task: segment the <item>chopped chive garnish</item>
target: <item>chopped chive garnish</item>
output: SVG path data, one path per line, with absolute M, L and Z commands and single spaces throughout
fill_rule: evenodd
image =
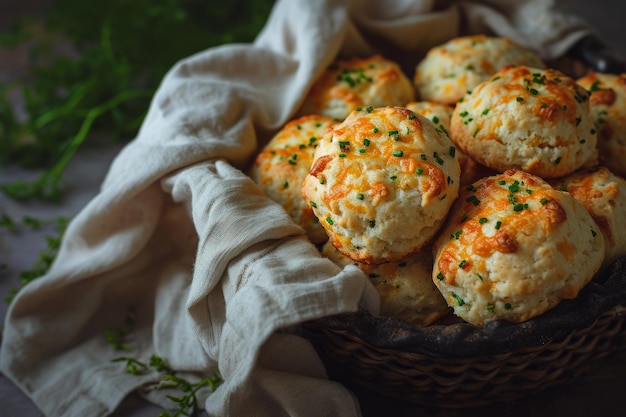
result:
M 376 224 L 375 220 L 370 220 L 368 223 L 370 228 L 374 228 L 376 225 Z
M 347 155 L 344 153 L 339 153 L 338 157 L 339 156 L 341 158 L 345 158 Z
M 454 146 L 450 146 L 449 151 L 449 155 L 452 157 L 454 157 L 456 152 L 456 148 Z
M 524 101 L 523 97 L 517 97 L 516 100 L 518 102 L 522 102 Z
M 417 116 L 413 113 L 412 113 L 408 115 L 408 119 L 410 120 L 414 120 L 416 117 Z
M 310 204 L 312 208 L 317 208 L 317 204 L 313 201 L 311 201 Z
M 403 155 L 403 151 L 401 150 L 395 150 L 397 151 L 393 151 L 393 155 L 397 157 L 402 157 Z
M 496 223 L 495 228 L 497 230 L 499 230 L 502 224 L 502 222 L 498 220 Z
M 510 191 L 514 193 L 519 191 L 519 181 L 516 180 L 508 187 L 509 191 Z
M 483 217 L 479 219 L 479 224 L 483 224 L 487 222 L 488 220 L 487 218 Z
M 416 174 L 418 175 L 422 175 L 424 171 L 423 170 L 422 168 L 417 168 L 416 170 Z
M 462 117 L 466 117 L 469 113 L 466 111 L 464 111 L 458 114 Z
M 369 146 L 371 142 L 368 138 L 364 138 L 363 143 L 363 145 L 367 147 Z
M 444 276 L 441 271 L 437 274 L 437 278 L 441 281 L 442 279 L 443 281 L 445 277 Z
M 466 187 L 466 190 L 472 192 L 476 191 L 475 185 L 471 184 Z
M 472 195 L 468 197 L 467 197 L 465 201 L 473 203 L 475 206 L 479 205 L 480 202 L 476 196 L 477 195 Z
M 359 192 L 356 196 L 357 200 L 363 200 L 364 198 L 364 194 L 360 193 Z
M 493 311 L 495 309 L 495 305 L 493 304 L 488 304 L 486 308 L 487 308 L 488 311 Z
M 332 226 L 334 223 L 333 219 L 329 216 L 326 219 L 327 223 Z
M 504 308 L 507 310 L 510 310 L 512 307 L 511 303 L 508 303 L 508 302 L 504 304 Z
M 367 107 L 366 110 L 369 114 L 370 113 L 374 110 L 374 108 L 370 106 L 371 107 Z
M 488 109 L 483 110 L 482 114 L 483 116 L 488 114 L 489 113 L 489 109 L 487 108 Z
M 541 204 L 543 205 L 547 204 L 548 200 L 547 198 L 542 198 L 540 201 Z
M 374 128 L 373 128 L 372 132 L 374 133 L 378 133 L 379 131 L 380 130 L 376 127 Z
M 439 118 L 437 116 L 433 116 L 432 119 L 433 123 L 438 124 L 439 122 Z
M 464 301 L 461 297 L 454 293 L 451 293 L 451 295 L 456 301 L 459 306 L 463 306 L 465 303 Z

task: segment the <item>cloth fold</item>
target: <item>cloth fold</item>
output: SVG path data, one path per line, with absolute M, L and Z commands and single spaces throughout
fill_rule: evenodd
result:
M 520 19 L 501 19 L 502 11 L 487 13 L 498 1 L 452 2 L 393 0 L 380 1 L 279 0 L 263 30 L 253 44 L 224 46 L 203 51 L 174 65 L 159 87 L 140 131 L 113 162 L 98 195 L 71 221 L 56 260 L 46 275 L 25 287 L 13 301 L 7 313 L 0 355 L 0 369 L 34 401 L 47 416 L 105 416 L 113 412 L 128 392 L 158 381 L 159 373 L 151 369 L 137 376 L 124 373 L 124 365 L 111 359 L 130 355 L 146 362 L 152 353 L 164 358 L 174 371 L 210 376 L 218 369 L 225 383 L 202 399 L 209 416 L 243 415 L 303 417 L 325 415 L 344 417 L 360 415 L 358 402 L 345 387 L 327 379 L 323 365 L 310 344 L 298 334 L 298 323 L 361 308 L 376 314 L 379 297 L 365 275 L 353 265 L 342 269 L 322 257 L 280 206 L 268 199 L 243 171 L 262 143 L 294 114 L 314 80 L 336 57 L 388 52 L 415 64 L 428 48 L 460 34 L 461 23 L 472 18 L 495 33 L 530 35 L 517 27 Z M 564 44 L 555 45 L 554 38 L 574 43 L 587 29 L 559 18 L 545 33 L 545 44 L 534 38 L 520 39 L 549 54 L 562 53 Z M 117 352 L 103 335 L 122 326 L 130 307 L 134 313 L 133 327 L 123 334 L 130 352 Z

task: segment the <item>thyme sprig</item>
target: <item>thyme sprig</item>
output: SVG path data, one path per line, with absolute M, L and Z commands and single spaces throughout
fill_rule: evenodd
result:
M 0 229 L 4 229 L 11 233 L 18 233 L 24 229 L 39 230 L 43 228 L 52 226 L 56 234 L 46 236 L 47 247 L 43 251 L 39 253 L 38 258 L 34 263 L 31 269 L 20 272 L 19 279 L 21 284 L 21 288 L 14 288 L 9 291 L 9 295 L 4 298 L 5 303 L 10 304 L 20 289 L 34 280 L 42 276 L 48 271 L 57 255 L 61 242 L 69 221 L 68 217 L 59 217 L 52 219 L 43 220 L 30 216 L 25 216 L 19 221 L 6 214 L 0 215 Z
M 141 375 L 151 370 L 155 370 L 161 374 L 161 379 L 153 388 L 157 390 L 169 389 L 178 391 L 181 395 L 166 395 L 176 406 L 170 411 L 162 411 L 157 417 L 196 416 L 200 410 L 198 402 L 198 393 L 202 388 L 209 387 L 213 392 L 222 382 L 220 375 L 216 372 L 210 377 L 205 377 L 196 382 L 192 382 L 175 374 L 164 359 L 156 354 L 152 354 L 147 363 L 133 356 L 122 356 L 111 359 L 112 363 L 123 363 L 127 373 L 133 375 Z M 125 316 L 123 326 L 119 329 L 105 331 L 104 338 L 117 351 L 130 351 L 128 337 L 133 330 L 136 323 L 136 309 L 129 305 Z

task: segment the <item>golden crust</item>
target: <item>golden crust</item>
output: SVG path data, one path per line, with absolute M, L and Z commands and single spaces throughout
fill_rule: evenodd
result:
M 304 179 L 308 174 L 318 142 L 329 127 L 337 122 L 327 116 L 309 115 L 292 120 L 279 130 L 257 156 L 248 173 L 251 177 L 271 199 L 282 205 L 296 223 L 303 227 L 308 237 L 314 243 L 319 244 L 327 241 L 327 235 L 310 208 L 302 198 L 301 191 L 301 186 Z
M 483 35 L 474 35 L 455 38 L 430 50 L 422 61 L 417 66 L 413 81 L 416 87 L 419 99 L 450 104 L 454 104 L 469 90 L 488 79 L 498 70 L 508 65 L 526 65 L 543 69 L 544 63 L 537 55 L 506 38 L 490 37 Z
M 626 217 L 626 180 L 614 174 L 605 167 L 580 171 L 554 182 L 554 187 L 568 192 L 587 209 L 603 233 L 606 251 L 604 265 L 605 267 L 620 257 L 626 255 L 626 228 L 624 224 Z
M 539 177 L 520 171 L 509 170 L 505 173 L 485 178 L 461 191 L 445 226 L 434 244 L 435 261 L 433 280 L 457 315 L 470 323 L 481 326 L 489 321 L 502 318 L 517 322 L 523 322 L 552 308 L 562 299 L 574 298 L 599 269 L 604 258 L 604 241 L 601 231 L 584 207 L 569 194 L 554 189 Z
M 345 121 L 329 129 L 316 150 L 310 173 L 303 182 L 302 193 L 327 232 L 333 245 L 346 256 L 361 263 L 381 263 L 397 261 L 420 250 L 437 232 L 458 192 L 460 169 L 452 142 L 446 134 L 438 130 L 431 121 L 405 108 L 388 106 L 383 108 L 367 109 L 351 113 Z
M 520 169 L 545 178 L 555 178 L 567 175 L 584 166 L 593 166 L 597 161 L 596 141 L 597 137 L 595 126 L 590 114 L 588 92 L 571 78 L 556 70 L 550 69 L 544 70 L 522 66 L 509 66 L 499 71 L 489 80 L 482 83 L 460 100 L 453 113 L 449 135 L 463 151 L 481 164 L 501 172 L 510 169 Z
M 620 75 L 591 72 L 577 81 L 582 87 L 590 91 L 590 109 L 592 117 L 597 126 L 598 134 L 599 163 L 607 167 L 616 174 L 626 178 L 626 72 Z
M 355 262 L 339 253 L 328 241 L 322 248 L 322 254 L 341 266 L 344 266 L 351 263 L 355 264 L 367 274 L 380 296 L 380 315 L 399 318 L 419 326 L 428 326 L 448 314 L 450 309 L 431 279 L 433 264 L 432 256 L 429 250 L 423 250 L 403 261 L 373 265 L 364 264 Z
M 322 114 L 342 122 L 348 114 L 360 107 L 401 106 L 415 99 L 415 91 L 410 79 L 404 74 L 398 64 L 379 55 L 375 55 L 367 58 L 357 58 L 340 60 L 326 70 L 316 81 L 307 95 L 298 113 L 302 115 L 311 114 Z

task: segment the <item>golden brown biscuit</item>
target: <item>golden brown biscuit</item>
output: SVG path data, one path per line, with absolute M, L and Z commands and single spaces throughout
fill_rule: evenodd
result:
M 310 115 L 298 118 L 289 122 L 274 136 L 257 156 L 250 170 L 249 175 L 271 199 L 282 205 L 296 223 L 304 228 L 309 239 L 316 244 L 324 243 L 327 239 L 327 234 L 310 208 L 302 198 L 301 189 L 302 183 L 308 174 L 318 142 L 328 128 L 337 122 L 327 116 Z
M 431 49 L 418 65 L 413 80 L 418 92 L 418 97 L 422 100 L 453 104 L 476 86 L 490 78 L 497 71 L 507 65 L 525 65 L 544 69 L 544 64 L 540 58 L 532 52 L 506 38 L 496 37 L 489 37 L 482 34 L 455 38 L 443 44 Z
M 330 67 L 316 81 L 307 95 L 298 113 L 302 115 L 311 114 L 320 114 L 329 116 L 339 121 L 343 121 L 349 113 L 360 107 L 401 106 L 415 99 L 414 88 L 410 80 L 401 70 L 398 64 L 379 55 L 363 59 L 359 58 L 340 60 Z
M 442 223 L 458 191 L 460 170 L 452 141 L 429 120 L 405 108 L 388 106 L 381 108 L 371 108 L 351 113 L 345 121 L 329 129 L 317 148 L 310 173 L 304 181 L 302 189 L 303 195 L 326 230 L 332 244 L 343 254 L 360 263 L 381 263 L 397 261 L 420 250 L 434 235 Z
M 579 79 L 578 83 L 590 92 L 590 102 L 591 114 L 596 124 L 598 132 L 599 163 L 607 167 L 616 174 L 626 178 L 626 73 L 618 75 L 592 72 Z
M 604 266 L 608 265 L 620 257 L 626 255 L 626 226 L 624 222 L 626 218 L 626 180 L 614 174 L 605 167 L 580 171 L 554 182 L 554 187 L 560 190 L 567 191 L 572 195 L 587 209 L 602 231 L 605 242 L 605 257 Z
M 454 142 L 466 153 L 481 164 L 501 172 L 510 169 L 520 169 L 545 178 L 555 178 L 567 175 L 584 166 L 594 165 L 597 161 L 596 130 L 589 108 L 589 94 L 571 78 L 556 70 L 550 69 L 544 70 L 528 67 L 504 67 L 489 80 L 480 84 L 473 91 L 462 98 L 455 108 L 451 119 L 450 135 Z
M 540 178 L 521 171 L 510 170 L 505 173 L 485 178 L 461 190 L 446 224 L 434 244 L 435 258 L 433 280 L 457 316 L 480 327 L 493 319 L 505 319 L 515 322 L 523 322 L 545 312 L 564 299 L 574 298 L 599 269 L 604 258 L 604 241 L 601 231 L 585 208 L 568 193 L 556 190 Z
M 338 252 L 328 241 L 322 248 L 322 254 L 341 266 L 352 263 L 357 265 L 367 274 L 380 296 L 380 314 L 384 316 L 396 317 L 419 326 L 428 326 L 449 313 L 450 309 L 432 280 L 433 258 L 429 250 L 423 250 L 403 261 L 373 265 L 357 263 Z

